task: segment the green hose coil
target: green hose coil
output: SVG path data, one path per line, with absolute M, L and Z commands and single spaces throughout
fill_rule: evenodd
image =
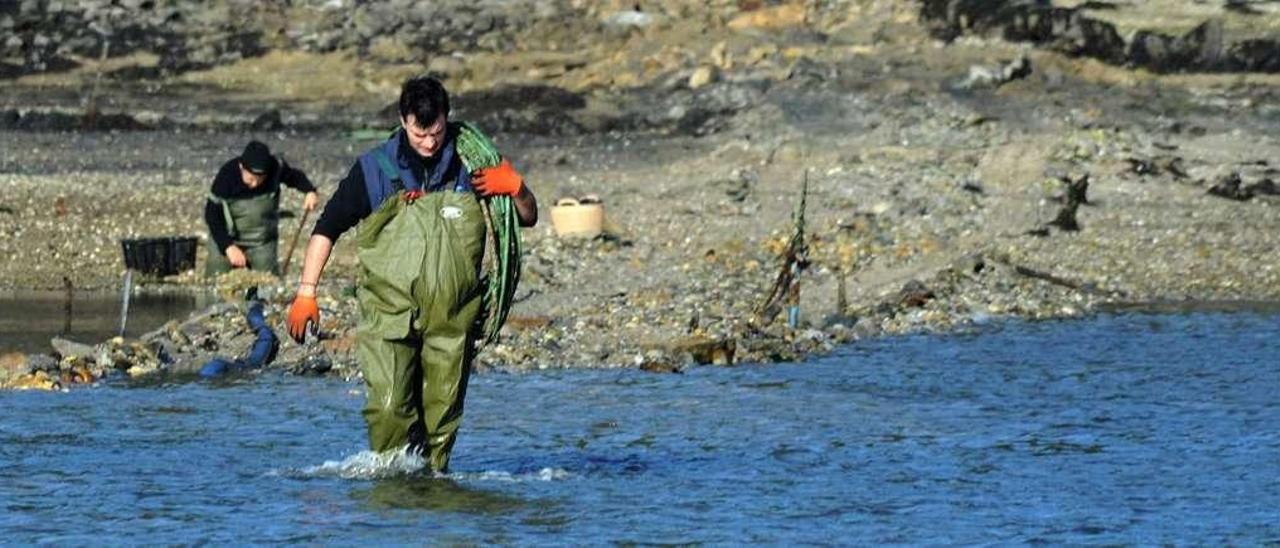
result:
M 484 344 L 490 344 L 496 341 L 513 303 L 513 297 L 520 278 L 522 258 L 522 248 L 519 221 L 513 200 L 510 196 L 492 196 L 481 199 L 492 224 L 491 236 L 496 260 L 488 262 L 487 283 L 484 305 Z M 501 157 L 491 141 L 471 124 L 462 122 L 456 141 L 456 148 L 463 163 L 468 172 L 497 165 L 501 162 Z

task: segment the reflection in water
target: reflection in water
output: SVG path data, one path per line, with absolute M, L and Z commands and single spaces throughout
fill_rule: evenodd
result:
M 376 480 L 372 488 L 352 490 L 352 498 L 367 502 L 370 507 L 377 509 L 411 509 L 480 515 L 494 515 L 508 513 L 526 506 L 526 502 L 514 496 L 465 486 L 450 478 L 415 475 Z
M 62 337 L 89 344 L 96 344 L 119 334 L 122 301 L 118 293 L 76 291 L 68 285 L 64 290 L 0 292 L 0 352 L 14 351 L 38 353 L 51 351 L 49 340 L 54 337 Z M 213 300 L 207 295 L 191 293 L 177 294 L 142 294 L 131 296 L 126 336 L 138 336 L 162 325 L 169 320 L 184 318 L 192 311 Z

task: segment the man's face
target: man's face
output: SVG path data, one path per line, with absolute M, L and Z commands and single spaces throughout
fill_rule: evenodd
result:
M 250 189 L 253 189 L 261 185 L 265 180 L 267 174 L 256 174 L 249 170 L 242 163 L 239 165 L 242 182 Z
M 446 117 L 442 114 L 428 126 L 421 126 L 413 113 L 401 119 L 410 147 L 419 155 L 424 158 L 430 158 L 440 149 L 444 141 L 446 126 Z

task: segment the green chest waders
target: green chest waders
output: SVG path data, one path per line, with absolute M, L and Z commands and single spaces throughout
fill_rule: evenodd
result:
M 442 191 L 429 193 L 408 204 L 398 194 L 388 199 L 356 228 L 361 277 L 357 290 L 361 317 L 357 333 L 357 354 L 367 387 L 367 401 L 364 412 L 371 450 L 379 452 L 404 448 L 421 451 L 434 471 L 446 471 L 462 413 L 475 336 L 474 323 L 481 308 L 484 290 L 479 277 L 487 229 L 480 204 L 471 192 Z
M 278 262 L 277 251 L 278 245 L 279 191 L 250 198 L 234 199 L 225 199 L 210 195 L 208 199 L 221 205 L 228 231 L 236 245 L 244 251 L 250 269 L 278 273 Z M 208 257 L 206 263 L 206 275 L 212 276 L 231 270 L 231 265 L 225 255 L 225 250 L 218 249 L 216 244 L 211 237 L 208 242 Z

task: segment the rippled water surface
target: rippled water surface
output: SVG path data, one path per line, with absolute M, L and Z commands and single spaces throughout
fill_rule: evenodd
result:
M 63 393 L 0 393 L 0 526 L 5 542 L 70 544 L 207 542 L 410 543 L 603 543 L 985 542 L 1254 544 L 1280 541 L 1280 315 L 1254 313 L 1169 315 L 1122 314 L 1079 321 L 1004 325 L 971 335 L 910 337 L 861 344 L 808 364 L 691 369 L 682 375 L 655 375 L 632 371 L 571 371 L 476 376 L 450 478 L 424 477 L 413 458 L 381 460 L 363 451 L 362 389 L 342 382 L 272 376 L 220 385 L 192 384 L 142 388 L 102 387 Z

